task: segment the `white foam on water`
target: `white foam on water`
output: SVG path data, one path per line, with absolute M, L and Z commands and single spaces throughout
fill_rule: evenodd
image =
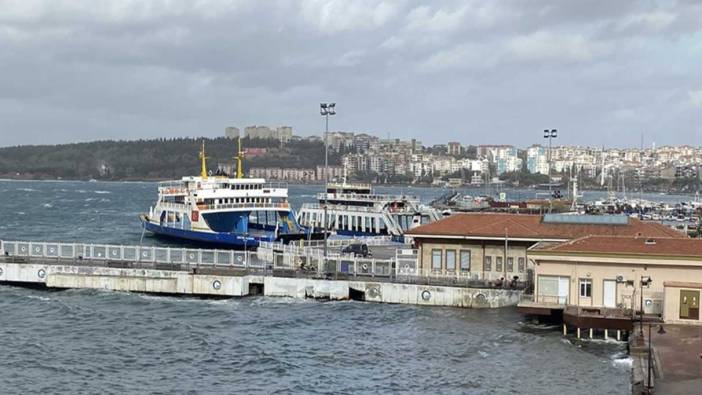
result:
M 16 190 L 20 191 L 31 192 L 37 191 L 36 189 L 28 188 L 19 188 Z
M 43 207 L 48 208 L 52 208 L 53 206 L 53 205 L 49 203 L 45 203 L 44 205 L 43 203 Z
M 632 358 L 627 356 L 628 357 L 620 358 L 616 358 L 612 360 L 612 365 L 616 367 L 631 368 L 633 363 L 633 359 Z M 617 356 L 619 355 L 618 353 Z
M 111 192 L 109 191 L 96 190 L 95 192 L 94 190 L 94 193 L 99 194 L 111 194 Z
M 478 351 L 478 353 L 482 358 L 486 358 L 490 355 L 486 352 L 482 351 Z
M 48 297 L 35 295 L 28 295 L 28 298 L 31 299 L 39 300 L 44 301 L 48 301 L 52 300 Z
M 21 211 L 17 212 L 18 215 L 26 215 L 26 213 Z

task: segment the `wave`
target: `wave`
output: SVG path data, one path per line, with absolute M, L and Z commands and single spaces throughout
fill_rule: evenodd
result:
M 30 188 L 19 188 L 16 190 L 21 191 L 30 192 L 34 192 L 38 190 Z
M 620 358 L 616 358 L 612 360 L 612 365 L 616 367 L 632 368 L 633 360 L 632 358 L 627 356 L 628 357 Z
M 111 194 L 111 192 L 109 191 L 97 190 L 95 191 L 94 192 L 94 193 L 99 194 Z
M 43 203 L 43 207 L 48 208 L 53 208 L 53 205 L 49 203 L 45 203 L 44 205 Z

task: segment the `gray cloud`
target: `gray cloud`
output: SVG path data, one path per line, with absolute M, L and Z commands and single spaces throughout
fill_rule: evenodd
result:
M 332 129 L 370 132 L 381 136 L 416 137 L 428 144 L 456 140 L 466 143 L 510 143 L 524 146 L 540 140 L 540 129 L 555 127 L 561 129 L 561 143 L 599 145 L 638 145 L 640 133 L 659 144 L 702 144 L 702 26 L 702 6 L 694 1 L 431 1 L 206 1 L 118 1 L 4 0 L 0 4 L 0 145 L 52 143 L 110 138 L 222 135 L 224 126 L 253 124 L 292 125 L 299 134 L 319 134 L 323 125 L 316 109 L 320 101 L 337 101 L 339 114 L 332 120 Z

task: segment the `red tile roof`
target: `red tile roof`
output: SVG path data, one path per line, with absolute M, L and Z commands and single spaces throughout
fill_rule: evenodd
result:
M 702 258 L 702 239 L 695 239 L 636 237 L 594 236 L 589 236 L 554 245 L 546 246 L 532 251 L 537 253 L 542 251 L 560 253 L 584 253 L 607 254 L 631 254 L 653 256 L 670 256 Z
M 408 236 L 419 238 L 425 237 L 438 238 L 442 236 L 453 237 L 473 237 L 504 238 L 506 233 L 511 238 L 518 238 L 540 240 L 568 240 L 590 235 L 627 236 L 686 238 L 687 236 L 682 233 L 660 224 L 641 221 L 630 217 L 627 225 L 554 223 L 543 223 L 541 215 L 493 213 L 460 213 L 416 228 L 407 232 Z

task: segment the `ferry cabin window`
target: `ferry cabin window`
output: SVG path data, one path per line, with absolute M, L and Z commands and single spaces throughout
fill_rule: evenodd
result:
M 485 256 L 484 261 L 484 271 L 491 271 L 492 269 L 492 257 L 490 256 Z
M 506 271 L 509 272 L 513 272 L 514 270 L 514 258 L 512 257 L 508 257 L 507 260 L 507 264 Z
M 592 280 L 588 279 L 580 279 L 580 297 L 586 298 L 590 298 L 592 295 Z
M 525 258 L 523 257 L 519 257 L 518 260 L 518 270 L 521 274 L 522 273 L 525 271 Z
M 504 271 L 503 270 L 503 257 L 496 257 L 495 266 L 495 271 L 500 272 Z
M 442 266 L 442 251 L 439 249 L 433 249 L 432 252 L 432 270 L 441 270 Z
M 456 267 L 456 251 L 454 250 L 446 250 L 446 269 L 449 271 L 455 271 Z
M 461 250 L 460 253 L 460 270 L 465 272 L 469 272 L 470 270 L 471 256 L 471 251 L 469 250 Z

